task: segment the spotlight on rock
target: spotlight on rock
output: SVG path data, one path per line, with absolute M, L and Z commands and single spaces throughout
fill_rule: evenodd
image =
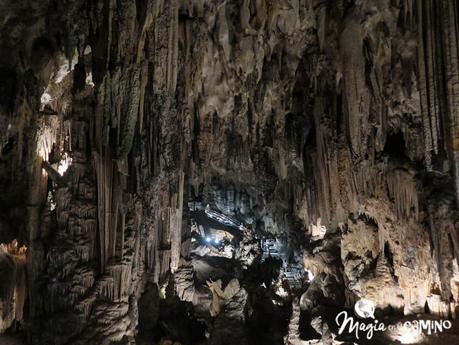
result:
M 311 271 L 307 270 L 306 269 L 307 275 L 307 279 L 309 283 L 313 281 L 314 280 L 314 276 Z
M 73 159 L 66 154 L 65 154 L 63 159 L 59 162 L 58 167 L 58 172 L 62 177 L 71 164 Z
M 405 325 L 401 326 L 403 325 L 398 324 L 397 327 L 398 326 L 396 331 L 392 333 L 392 339 L 398 341 L 402 344 L 417 344 L 423 342 L 424 338 L 424 335 L 417 329 L 412 327 L 408 327 Z

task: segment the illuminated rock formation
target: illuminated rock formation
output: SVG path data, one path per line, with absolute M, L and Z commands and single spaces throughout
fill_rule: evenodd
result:
M 27 260 L 10 246 L 1 250 L 0 260 L 11 280 L 0 279 L 2 286 L 0 331 L 21 331 L 32 345 L 150 344 L 170 341 L 220 343 L 232 329 L 241 342 L 257 341 L 263 318 L 275 320 L 267 333 L 273 344 L 322 337 L 310 324 L 323 331 L 324 342 L 334 341 L 333 327 L 324 313 L 351 307 L 359 297 L 374 300 L 379 313 L 401 316 L 427 312 L 442 317 L 456 317 L 459 298 L 458 235 L 459 173 L 459 107 L 458 4 L 453 0 L 195 0 L 96 1 L 4 0 L 0 5 L 0 240 L 7 244 L 16 238 L 27 246 Z M 223 286 L 237 278 L 242 292 L 229 307 L 238 318 L 209 311 L 212 295 L 205 280 L 222 281 Z M 139 320 L 153 320 L 154 325 L 139 328 Z M 154 307 L 143 307 L 140 301 L 149 301 Z

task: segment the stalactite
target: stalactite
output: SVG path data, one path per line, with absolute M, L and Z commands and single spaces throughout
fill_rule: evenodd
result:
M 123 260 L 124 252 L 125 237 L 126 223 L 126 215 L 127 209 L 126 205 L 122 204 L 120 208 L 121 215 L 120 230 L 120 242 L 119 247 L 120 245 L 120 254 L 119 256 L 121 260 Z
M 85 299 L 76 304 L 75 309 L 83 315 L 86 320 L 90 315 L 92 309 L 94 305 L 96 298 L 95 296 L 91 296 L 91 297 Z
M 353 153 L 358 156 L 364 155 L 364 150 L 363 145 L 366 139 L 362 134 L 366 130 L 370 105 L 370 98 L 369 89 L 366 84 L 365 71 L 365 61 L 362 54 L 363 46 L 363 39 L 360 25 L 353 19 L 348 19 L 340 40 L 340 46 L 342 47 L 343 61 L 343 66 L 344 92 L 346 99 L 347 108 L 346 113 L 346 126 L 348 139 Z
M 119 174 L 114 173 L 114 180 L 112 193 L 112 197 L 111 220 L 109 238 L 110 243 L 109 244 L 109 252 L 111 257 L 116 256 L 116 245 L 118 228 L 119 212 L 120 201 L 122 194 L 119 178 Z
M 99 238 L 100 244 L 100 267 L 103 272 L 104 268 L 109 256 L 109 250 L 112 236 L 110 235 L 113 230 L 111 226 L 113 221 L 112 210 L 113 172 L 113 162 L 108 152 L 104 156 L 97 153 L 94 153 L 97 179 L 98 203 Z
M 438 127 L 437 129 L 438 121 L 438 97 L 436 81 L 437 77 L 435 69 L 436 53 L 434 43 L 437 38 L 435 35 L 435 27 L 433 24 L 431 16 L 433 14 L 431 5 L 432 5 L 431 1 L 427 1 L 425 6 L 428 6 L 424 12 L 426 24 L 425 29 L 425 47 L 425 57 L 427 72 L 427 87 L 429 107 L 430 123 L 433 153 L 438 154 Z
M 412 218 L 415 220 L 419 219 L 419 205 L 418 194 L 415 183 L 413 180 L 413 174 L 407 171 L 399 170 L 394 170 L 387 175 L 387 183 L 389 195 L 394 200 L 397 216 L 401 219 L 408 219 Z
M 184 173 L 180 172 L 178 180 L 178 192 L 173 198 L 173 203 L 169 209 L 170 215 L 169 220 L 170 218 L 169 228 L 170 226 L 171 250 L 171 261 L 170 266 L 173 273 L 178 268 L 180 259 L 182 239 L 182 218 L 183 214 L 184 180 Z
M 445 65 L 447 97 L 448 108 L 447 109 L 447 123 L 444 125 L 448 139 L 448 144 L 449 158 L 453 165 L 456 189 L 456 204 L 459 205 L 459 114 L 459 58 L 458 45 L 459 39 L 458 24 L 459 18 L 457 14 L 459 9 L 456 1 L 447 0 L 443 0 L 441 4 L 442 12 L 442 29 L 444 33 L 445 40 L 443 44 L 445 51 Z
M 330 158 L 328 150 L 328 139 L 326 136 L 327 132 L 324 125 L 325 121 L 325 107 L 323 99 L 317 99 L 314 108 L 314 120 L 316 127 L 317 139 L 317 167 L 315 172 L 317 187 L 317 197 L 319 204 L 320 215 L 324 221 L 324 224 L 327 224 L 331 217 L 330 212 L 332 208 L 330 190 L 330 177 L 329 170 Z
M 130 81 L 129 86 L 129 96 L 126 101 L 127 105 L 126 113 L 123 122 L 124 122 L 121 129 L 121 136 L 119 144 L 117 153 L 118 159 L 126 159 L 132 147 L 138 117 L 140 97 L 140 72 L 141 68 L 137 67 L 133 67 L 131 73 Z
M 170 24 L 169 33 L 168 56 L 168 61 L 167 78 L 168 90 L 170 94 L 174 93 L 176 89 L 178 68 L 177 64 L 178 62 L 178 10 L 179 8 L 177 0 L 171 0 L 170 3 Z
M 112 280 L 110 284 L 112 290 L 109 295 L 116 300 L 121 300 L 126 297 L 129 289 L 129 284 L 131 280 L 131 266 L 123 264 L 118 264 L 116 265 L 112 265 L 108 268 L 108 272 Z
M 154 40 L 155 44 L 154 46 L 156 50 L 155 54 L 158 60 L 157 63 L 158 68 L 155 71 L 155 81 L 158 85 L 158 89 L 162 90 L 169 95 L 174 95 L 177 81 L 178 65 L 178 12 L 179 6 L 176 0 L 164 2 L 156 2 L 155 15 L 158 20 L 155 27 Z
M 145 103 L 145 95 L 146 87 L 148 83 L 148 74 L 149 70 L 148 68 L 148 64 L 144 63 L 142 67 L 140 75 L 141 78 L 140 83 L 139 107 L 139 121 L 138 119 L 139 125 L 139 133 L 142 133 L 143 129 L 144 116 L 145 110 L 144 111 Z
M 428 170 L 432 170 L 432 159 L 431 154 L 433 147 L 431 132 L 432 133 L 429 113 L 428 98 L 429 97 L 427 81 L 428 76 L 425 61 L 425 56 L 424 33 L 425 29 L 423 12 L 423 1 L 417 1 L 418 6 L 417 10 L 418 16 L 418 33 L 419 37 L 418 42 L 418 74 L 420 90 L 419 90 L 421 98 L 420 97 L 424 133 L 425 155 L 425 164 Z

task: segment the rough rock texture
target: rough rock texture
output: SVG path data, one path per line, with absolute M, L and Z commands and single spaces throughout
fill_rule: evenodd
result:
M 26 271 L 25 267 L 26 261 L 26 247 L 18 247 L 17 241 L 13 241 L 11 244 L 7 245 L 0 244 L 0 265 L 2 269 L 0 272 L 1 281 L 0 288 L 0 297 L 1 301 L 0 308 L 0 333 L 5 332 L 8 328 L 12 326 L 15 321 L 21 321 L 23 318 L 23 312 L 26 295 Z
M 27 300 L 23 324 L 30 344 L 134 344 L 139 320 L 139 302 L 147 286 L 154 284 L 159 292 L 175 271 L 179 297 L 190 303 L 194 299 L 193 270 L 181 267 L 181 259 L 190 257 L 191 225 L 188 201 L 199 200 L 250 229 L 282 239 L 284 262 L 304 256 L 304 267 L 318 278 L 305 293 L 314 308 L 319 303 L 349 307 L 358 297 L 372 298 L 382 310 L 394 309 L 409 315 L 424 310 L 426 303 L 431 313 L 455 317 L 459 294 L 457 208 L 459 201 L 459 113 L 458 6 L 454 0 L 286 0 L 272 1 L 256 0 L 36 1 L 5 1 L 0 6 L 0 242 L 8 243 L 15 238 L 27 245 Z M 257 261 L 257 238 L 246 238 L 238 260 L 251 264 Z M 215 319 L 211 343 L 222 328 Z M 243 318 L 233 327 L 244 334 Z M 346 296 L 329 296 L 339 288 Z

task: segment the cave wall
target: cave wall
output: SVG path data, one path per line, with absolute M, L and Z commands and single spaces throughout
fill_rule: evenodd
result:
M 459 96 L 457 5 L 454 0 L 288 1 L 241 0 L 237 1 L 43 1 L 4 2 L 0 41 L 2 56 L 0 60 L 0 138 L 3 145 L 0 158 L 0 238 L 4 243 L 16 238 L 27 245 L 28 300 L 26 316 L 31 322 L 31 342 L 64 344 L 107 343 L 134 337 L 138 316 L 137 303 L 147 283 L 160 283 L 180 266 L 180 256 L 186 256 L 189 237 L 187 200 L 197 198 L 264 231 L 285 236 L 293 248 L 303 248 L 313 224 L 341 234 L 339 275 L 345 281 L 349 304 L 356 297 L 370 296 L 382 308 L 393 306 L 408 314 L 423 310 L 427 301 L 431 311 L 445 316 L 453 312 L 459 297 L 457 263 L 457 204 L 459 192 L 458 122 Z M 58 170 L 72 160 L 63 176 Z M 319 274 L 324 265 L 313 265 Z M 313 256 L 308 262 L 321 260 Z

